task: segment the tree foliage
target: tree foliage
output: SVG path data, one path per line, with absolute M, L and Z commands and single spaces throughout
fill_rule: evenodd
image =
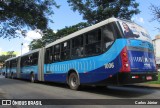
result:
M 32 50 L 43 47 L 47 44 L 52 42 L 56 40 L 56 35 L 53 31 L 52 29 L 48 29 L 44 31 L 43 32 L 43 37 L 40 39 L 35 39 L 32 41 L 31 42 L 29 45 L 29 49 Z
M 0 63 L 4 63 L 5 61 L 6 60 L 13 57 L 16 57 L 16 54 L 14 54 L 14 51 L 8 51 L 6 55 L 2 54 L 4 55 L 0 55 Z
M 154 21 L 154 20 L 159 22 L 160 24 L 160 6 L 156 6 L 152 4 L 151 4 L 150 8 L 153 15 L 154 16 L 152 20 Z M 158 27 L 156 28 L 159 29 L 160 32 L 160 27 Z
M 59 30 L 55 33 L 54 34 L 53 30 L 49 29 L 43 32 L 44 37 L 43 35 L 42 39 L 33 40 L 30 44 L 29 46 L 30 50 L 32 50 L 43 47 L 44 46 L 47 44 L 48 44 L 55 41 L 56 40 L 63 37 L 68 35 L 79 30 L 89 26 L 89 24 L 84 22 L 80 22 L 82 23 L 79 23 L 75 25 L 67 27 L 67 26 L 64 28 Z
M 25 31 L 22 29 L 27 27 L 33 29 L 39 29 L 43 30 L 47 28 L 48 21 L 51 21 L 48 16 L 53 14 L 53 6 L 57 7 L 57 8 L 59 7 L 55 2 L 54 0 L 1 0 L 0 3 L 0 22 L 1 20 L 0 29 L 0 37 L 7 38 L 14 38 L 18 36 L 17 34 L 17 30 L 21 31 L 22 34 L 25 34 Z
M 58 30 L 56 34 L 58 38 L 61 38 L 70 34 L 77 31 L 89 26 L 89 24 L 84 22 L 81 22 L 77 24 L 72 26 L 67 27 L 67 25 L 65 28 Z
M 32 50 L 43 47 L 44 45 L 44 41 L 43 43 L 42 39 L 35 39 L 32 41 L 31 42 L 29 45 L 29 49 Z
M 116 17 L 127 19 L 129 19 L 129 21 L 134 14 L 138 14 L 140 12 L 138 8 L 139 4 L 134 1 L 136 0 L 67 0 L 67 1 L 71 7 L 73 11 L 77 11 L 81 14 L 83 15 L 83 19 L 88 21 L 90 24 L 94 24 L 106 19 L 113 16 Z

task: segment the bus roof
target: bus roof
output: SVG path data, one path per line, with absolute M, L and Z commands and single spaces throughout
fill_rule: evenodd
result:
M 13 60 L 18 58 L 19 56 L 15 57 L 13 57 L 6 60 L 5 61 L 5 62 Z
M 20 56 L 10 58 L 6 60 L 5 61 L 5 62 L 13 60 L 18 58 L 21 57 L 34 53 L 40 51 L 41 48 L 37 49 L 36 49 L 24 54 Z
M 24 54 L 19 57 L 21 57 L 34 53 L 40 51 L 41 48 L 37 49 L 36 49 Z
M 119 19 L 112 17 L 114 18 L 110 18 L 100 22 L 94 25 L 88 27 L 75 32 L 62 38 L 55 41 L 45 46 L 45 48 L 47 48 L 62 42 L 72 38 L 80 35 L 89 31 L 93 30 L 97 28 L 105 25 L 111 22 L 114 22 L 119 20 Z

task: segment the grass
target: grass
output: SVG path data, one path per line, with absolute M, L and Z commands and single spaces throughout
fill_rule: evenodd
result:
M 158 74 L 158 80 L 157 81 L 153 81 L 147 82 L 145 83 L 152 84 L 160 84 L 160 71 Z

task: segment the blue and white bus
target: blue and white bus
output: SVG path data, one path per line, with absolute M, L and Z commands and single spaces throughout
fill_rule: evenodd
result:
M 26 77 L 24 74 L 23 78 L 31 78 L 31 81 L 34 82 L 33 80 L 54 82 L 67 83 L 71 89 L 75 90 L 79 88 L 80 85 L 98 85 L 117 84 L 117 85 L 121 84 L 136 83 L 157 80 L 157 72 L 152 41 L 145 29 L 138 25 L 130 21 L 114 18 L 110 18 L 106 20 L 99 23 L 83 29 L 57 40 L 41 49 L 39 48 L 38 63 L 36 64 L 37 68 L 33 66 L 33 71 L 27 71 L 31 67 L 25 68 L 23 73 L 20 73 L 20 77 L 21 75 L 26 72 Z M 20 55 L 20 65 L 24 61 Z M 23 70 L 22 64 L 19 68 Z M 28 56 L 28 54 L 25 55 Z

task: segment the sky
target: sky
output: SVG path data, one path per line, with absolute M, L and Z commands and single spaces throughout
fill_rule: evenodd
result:
M 53 18 L 54 23 L 49 23 L 49 27 L 55 31 L 56 31 L 65 27 L 65 26 L 69 26 L 74 25 L 80 22 L 85 22 L 85 20 L 83 20 L 82 15 L 81 15 L 77 12 L 73 12 L 66 1 L 67 0 L 55 0 L 59 6 L 60 5 L 62 6 L 58 9 L 54 8 L 54 14 L 52 20 Z M 132 17 L 132 20 L 146 29 L 149 33 L 152 39 L 154 39 L 157 34 L 160 34 L 160 33 L 156 28 L 156 27 L 160 27 L 160 25 L 159 23 L 155 21 L 151 21 L 153 17 L 153 15 L 150 9 L 149 10 L 150 4 L 157 5 L 155 6 L 160 5 L 160 0 L 136 0 L 139 4 L 139 9 L 141 12 L 141 13 Z M 34 31 L 30 31 L 27 33 L 27 37 L 25 39 L 24 37 L 12 39 L 11 40 L 0 38 L 0 53 L 6 51 L 14 51 L 19 52 L 19 56 L 20 55 L 22 51 L 22 55 L 23 54 L 29 51 L 29 50 L 28 46 L 30 42 L 34 39 L 42 38 L 40 37 L 42 36 Z M 20 44 L 23 43 L 23 45 Z

